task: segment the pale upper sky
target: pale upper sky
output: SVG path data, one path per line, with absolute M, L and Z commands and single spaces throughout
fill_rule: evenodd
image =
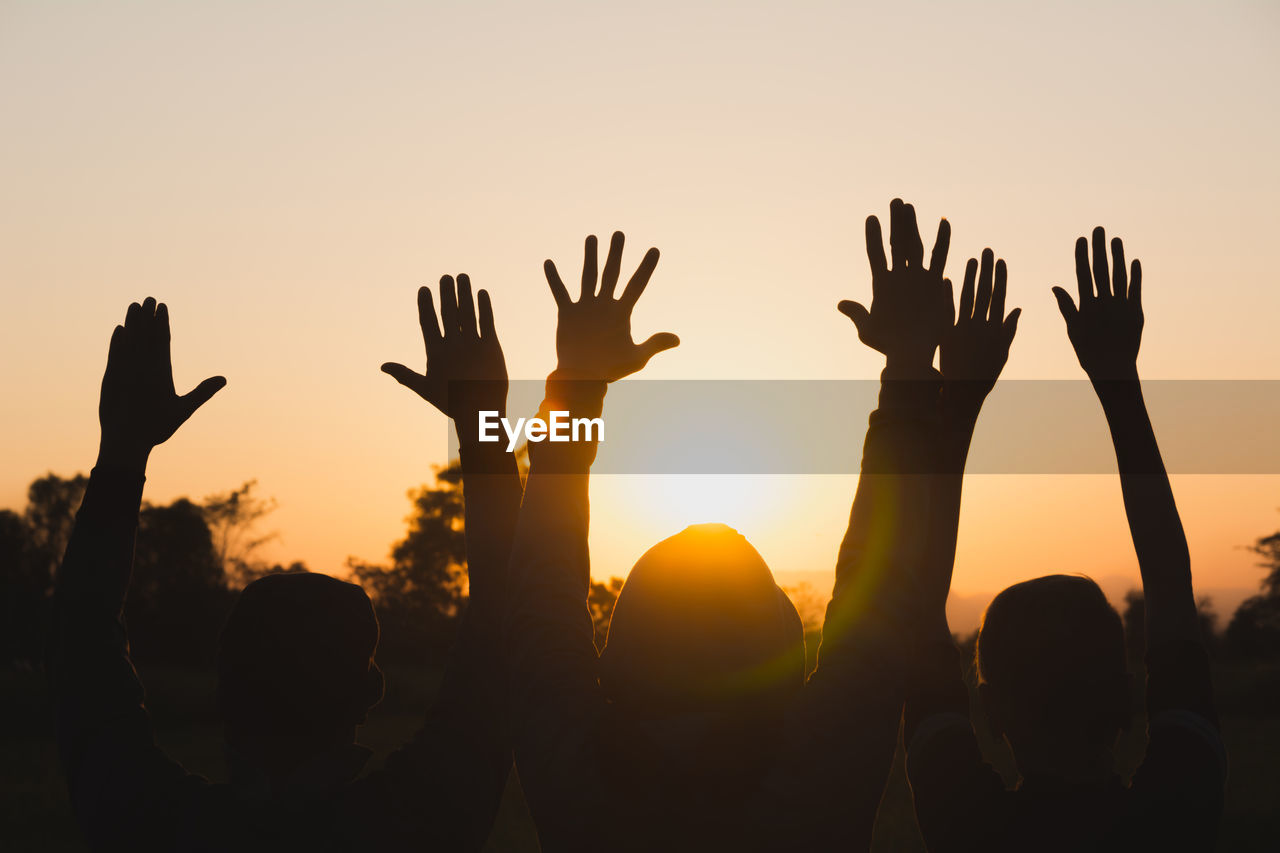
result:
M 952 277 L 986 244 L 1009 261 L 1011 304 L 1025 308 L 1007 376 L 1078 377 L 1048 286 L 1071 283 L 1073 239 L 1101 223 L 1143 261 L 1147 324 L 1140 367 L 1151 378 L 1278 378 L 1280 291 L 1274 269 L 1280 178 L 1277 158 L 1280 7 L 1268 2 L 1032 3 L 575 3 L 243 2 L 0 3 L 0 277 L 7 323 L 0 339 L 0 506 L 21 506 L 25 485 L 40 473 L 88 470 L 96 447 L 96 394 L 111 328 L 129 301 L 153 294 L 171 305 L 179 385 L 221 372 L 230 383 L 152 462 L 147 496 L 158 501 L 222 491 L 253 477 L 279 502 L 275 556 L 338 572 L 348 554 L 378 561 L 402 532 L 406 489 L 427 480 L 445 452 L 445 420 L 377 370 L 383 360 L 421 361 L 414 288 L 460 270 L 491 292 L 512 377 L 538 379 L 554 365 L 554 307 L 539 269 L 546 256 L 576 270 L 583 234 L 626 230 L 631 263 L 651 244 L 664 256 L 634 319 L 637 335 L 674 330 L 684 342 L 644 372 L 650 378 L 871 378 L 879 367 L 834 304 L 869 294 L 861 221 L 899 195 L 914 202 L 929 231 L 943 214 L 953 222 Z M 846 519 L 853 477 L 732 479 L 602 478 L 595 487 L 593 550 L 598 575 L 622 573 L 648 545 L 695 520 L 737 523 L 778 571 L 829 569 Z M 983 476 L 969 482 L 955 582 L 958 591 L 992 591 L 1028 575 L 1063 569 L 1137 576 L 1113 477 Z M 1254 587 L 1260 575 L 1240 546 L 1280 525 L 1280 476 L 1176 478 L 1201 588 Z

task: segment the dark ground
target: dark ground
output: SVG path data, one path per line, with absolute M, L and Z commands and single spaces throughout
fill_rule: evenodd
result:
M 84 849 L 69 814 L 64 787 L 57 768 L 41 673 L 7 671 L 0 674 L 0 714 L 4 724 L 0 745 L 0 851 L 78 851 Z M 1280 851 L 1280 716 L 1276 686 L 1280 684 L 1280 664 L 1258 666 L 1238 664 L 1218 666 L 1215 673 L 1225 737 L 1232 762 L 1220 851 Z M 187 669 L 142 669 L 161 746 L 190 769 L 216 779 L 224 776 L 220 731 L 214 713 L 212 674 Z M 425 673 L 388 666 L 386 698 L 361 731 L 361 739 L 382 757 L 413 733 L 436 687 L 438 673 Z M 900 755 L 882 801 L 873 849 L 879 851 L 923 851 L 911 808 Z M 488 848 L 495 851 L 535 851 L 538 845 L 514 775 L 504 807 Z M 1130 773 L 1142 754 L 1145 726 L 1139 717 L 1121 747 L 1123 769 Z M 983 744 L 988 757 L 1006 772 L 1011 766 L 1004 748 L 988 741 Z

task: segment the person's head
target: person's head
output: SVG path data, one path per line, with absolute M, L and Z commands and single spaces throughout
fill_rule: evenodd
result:
M 976 652 L 980 697 L 993 732 L 1007 740 L 1023 775 L 1079 776 L 1110 772 L 1116 738 L 1130 723 L 1130 703 L 1122 621 L 1096 583 L 1086 577 L 1053 575 L 1013 585 L 997 595 L 986 610 L 978 636 Z
M 727 752 L 746 760 L 744 746 L 767 741 L 788 700 L 803 686 L 805 665 L 803 626 L 795 607 L 777 585 L 763 558 L 737 531 L 720 524 L 696 525 L 655 545 L 637 561 L 617 598 L 600 664 L 601 685 L 617 713 L 688 762 L 686 769 L 697 775 L 697 765 L 721 764 Z
M 275 772 L 283 772 L 310 756 L 355 740 L 355 731 L 382 696 L 383 677 L 373 660 L 379 636 L 379 625 L 370 600 L 360 587 L 322 574 L 294 573 L 268 575 L 244 587 L 223 628 L 218 651 L 218 700 L 230 746 Z

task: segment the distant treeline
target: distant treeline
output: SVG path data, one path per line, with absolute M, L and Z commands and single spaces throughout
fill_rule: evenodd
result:
M 198 502 L 182 497 L 166 505 L 144 503 L 140 517 L 133 580 L 125 612 L 134 659 L 140 663 L 206 666 L 212 662 L 221 625 L 240 588 L 267 573 L 308 571 L 303 563 L 269 564 L 257 558 L 260 548 L 275 536 L 259 528 L 276 506 L 275 501 L 258 497 L 256 480 L 231 491 L 212 495 Z M 387 564 L 366 563 L 350 557 L 344 569 L 374 598 L 382 628 L 378 657 L 387 661 L 412 663 L 437 660 L 446 650 L 467 593 L 461 474 L 456 464 L 436 471 L 435 482 L 409 491 L 411 508 L 404 537 L 392 546 Z M 66 478 L 50 473 L 31 482 L 23 511 L 0 510 L 0 663 L 11 668 L 39 667 L 56 572 L 88 480 L 82 475 Z M 1240 659 L 1280 659 L 1280 534 L 1258 539 L 1251 547 L 1265 572 L 1260 593 L 1244 602 L 1221 631 L 1209 600 L 1200 602 L 1202 629 L 1210 649 L 1218 656 Z M 588 604 L 595 619 L 597 645 L 602 647 L 621 580 L 613 577 L 606 583 L 592 582 Z M 820 636 L 823 597 L 803 586 L 788 590 L 804 614 L 811 657 Z M 1141 655 L 1144 610 L 1140 592 L 1129 593 L 1122 613 L 1135 658 Z

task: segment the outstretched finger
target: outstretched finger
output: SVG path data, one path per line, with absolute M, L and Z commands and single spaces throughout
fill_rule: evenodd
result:
M 620 298 L 621 302 L 633 307 L 646 288 L 660 258 L 660 251 L 655 247 L 651 247 L 646 253 L 635 273 L 630 278 Z
M 403 364 L 392 362 L 388 362 L 381 365 L 381 371 L 389 375 L 402 385 L 420 394 L 422 384 L 425 380 L 425 376 L 419 374 Z
M 459 274 L 456 279 L 459 316 L 459 325 L 464 336 L 471 337 L 478 337 L 475 308 L 469 277 L 467 274 Z
M 1088 256 L 1088 243 L 1085 237 L 1079 237 L 1076 242 L 1075 249 L 1075 262 L 1078 290 L 1078 299 L 1081 310 L 1094 296 L 1093 285 Z
M 1141 311 L 1141 293 L 1142 271 L 1140 260 L 1134 259 L 1131 264 L 1130 281 L 1128 291 L 1128 297 L 1130 302 Z
M 440 278 L 439 291 L 441 306 L 440 310 L 443 333 L 445 339 L 459 330 L 458 306 L 454 280 L 452 276 L 445 275 Z
M 114 327 L 110 340 L 107 367 L 108 372 L 116 366 L 122 366 L 128 356 L 127 335 L 124 325 L 118 325 Z
M 1108 268 L 1106 239 L 1104 229 L 1100 226 L 1094 229 L 1092 233 L 1093 265 L 1093 275 L 1099 297 L 1111 295 L 1110 277 Z
M 904 210 L 905 206 L 901 199 L 892 199 L 890 207 L 890 233 L 889 237 L 890 249 L 890 259 L 895 270 L 901 269 L 905 265 L 906 259 L 906 241 L 904 235 L 903 219 L 905 215 Z
M 991 304 L 989 315 L 990 319 L 998 323 L 1003 321 L 1005 314 L 1007 279 L 1007 267 L 1003 258 L 996 261 Z
M 991 249 L 987 248 L 981 254 L 981 259 L 978 283 L 974 306 L 974 317 L 976 321 L 982 322 L 987 319 L 992 299 L 994 255 Z
M 1127 279 L 1127 272 L 1123 244 L 1121 238 L 1113 238 L 1111 242 L 1113 286 L 1113 292 L 1116 297 L 1122 299 L 1126 299 L 1128 294 Z
M 938 276 L 942 276 L 948 255 L 951 232 L 950 224 L 944 217 L 940 222 L 937 237 L 931 255 L 929 272 Z
M 970 258 L 967 262 L 963 281 L 958 315 L 959 321 L 967 321 L 972 318 L 975 298 L 975 291 L 978 269 L 978 259 Z
M 132 334 L 138 332 L 141 328 L 144 321 L 143 308 L 142 304 L 135 302 L 130 304 L 127 310 L 124 325 L 125 329 Z
M 572 302 L 565 285 L 560 277 L 553 261 L 548 259 L 544 261 L 544 274 L 547 280 L 557 306 L 562 307 Z
M 1074 322 L 1078 314 L 1078 310 L 1076 306 L 1072 301 L 1068 293 L 1062 288 L 1056 286 L 1052 288 L 1052 292 L 1057 302 L 1061 313 L 1064 319 L 1069 326 Z
M 417 298 L 418 316 L 426 350 L 429 356 L 435 345 L 441 340 L 441 333 L 435 310 L 434 304 L 429 287 L 423 286 L 418 289 Z
M 662 351 L 677 347 L 680 342 L 678 337 L 671 333 L 656 333 L 638 345 L 641 357 L 640 367 L 644 367 L 653 356 Z
M 865 232 L 867 253 L 871 268 L 873 289 L 888 271 L 881 226 L 877 217 L 872 215 L 867 217 L 865 225 Z
M 585 239 L 584 250 L 584 260 L 581 280 L 580 299 L 585 299 L 594 295 L 596 286 L 598 269 L 597 254 L 597 239 L 595 235 L 590 235 Z
M 901 238 L 904 242 L 904 250 L 906 261 L 910 267 L 920 267 L 923 262 L 923 246 L 913 205 L 904 203 L 902 207 L 902 215 L 900 221 L 902 228 Z M 891 235 L 891 241 L 895 237 Z
M 869 312 L 867 308 L 858 302 L 849 300 L 844 300 L 838 303 L 838 311 L 848 317 L 853 322 L 861 337 L 863 331 L 863 324 L 869 317 Z
M 1003 322 L 1001 329 L 1002 333 L 1003 344 L 1007 350 L 1016 334 L 1018 322 L 1021 312 L 1021 308 L 1015 308 Z
M 166 303 L 158 303 L 155 312 L 155 322 L 153 331 L 154 339 L 158 344 L 167 346 L 170 342 L 171 336 L 171 330 L 169 312 Z
M 615 231 L 612 236 L 601 280 L 600 296 L 607 298 L 612 298 L 620 273 L 620 267 L 625 239 L 623 232 Z
M 221 376 L 214 376 L 203 381 L 191 391 L 179 398 L 182 403 L 182 420 L 185 421 L 193 413 L 204 404 L 216 393 L 227 384 L 227 380 Z
M 490 296 L 486 290 L 482 289 L 478 291 L 479 327 L 481 338 L 495 338 L 496 334 L 493 311 Z
M 170 347 L 171 337 L 169 314 L 167 305 L 163 303 L 158 303 L 152 320 L 149 333 L 146 337 L 147 344 L 150 348 L 150 363 L 153 369 L 159 372 L 161 378 L 172 385 L 172 367 Z M 144 301 L 144 313 L 147 307 Z

